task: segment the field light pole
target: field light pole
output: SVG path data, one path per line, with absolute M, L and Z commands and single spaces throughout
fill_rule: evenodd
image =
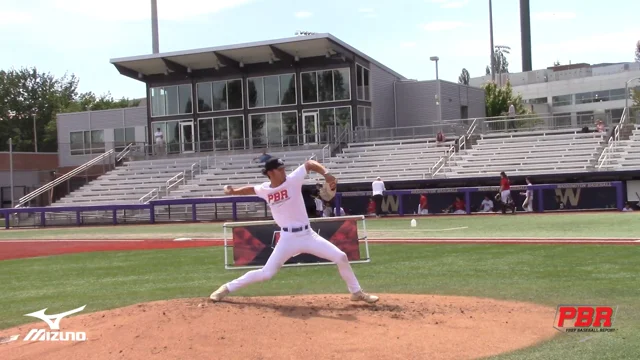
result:
M 435 62 L 436 77 L 437 85 L 437 93 L 436 98 L 437 114 L 438 118 L 437 119 L 440 126 L 440 130 L 442 130 L 441 127 L 442 118 L 441 105 L 441 89 L 438 71 L 438 65 L 439 57 L 437 56 L 431 56 L 430 60 Z
M 33 112 L 32 117 L 33 115 L 33 123 L 34 139 L 35 153 L 39 152 L 38 151 L 37 134 L 37 122 L 36 124 L 37 109 L 34 109 Z

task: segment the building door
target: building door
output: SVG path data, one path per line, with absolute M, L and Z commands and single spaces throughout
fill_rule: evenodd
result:
M 303 113 L 303 120 L 302 124 L 303 134 L 303 142 L 306 144 L 317 144 L 319 140 L 318 137 L 318 113 Z
M 186 153 L 194 152 L 194 127 L 192 122 L 180 122 L 181 138 L 181 152 Z

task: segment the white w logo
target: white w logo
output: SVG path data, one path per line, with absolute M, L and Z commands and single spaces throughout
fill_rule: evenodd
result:
M 566 204 L 568 199 L 569 203 L 570 201 L 571 206 L 577 206 L 580 198 L 581 189 L 579 188 L 575 189 L 567 188 L 563 193 L 562 189 L 557 189 L 555 190 L 556 196 L 561 198 L 562 203 Z

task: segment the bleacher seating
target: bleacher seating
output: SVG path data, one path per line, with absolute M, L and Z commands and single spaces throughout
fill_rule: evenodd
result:
M 603 133 L 582 133 L 578 130 L 569 132 L 565 131 L 557 131 L 514 133 L 502 133 L 483 136 L 470 149 L 461 151 L 454 156 L 445 169 L 447 177 L 488 176 L 496 176 L 502 171 L 514 175 L 526 175 L 546 173 L 567 173 L 591 171 L 606 144 L 607 135 Z
M 640 169 L 640 125 L 634 125 L 634 128 L 628 140 L 620 140 L 616 145 L 605 161 L 601 169 L 602 170 L 616 171 L 617 170 L 633 170 Z
M 126 162 L 122 165 L 90 182 L 56 202 L 51 206 L 86 205 L 102 205 L 116 203 L 139 203 L 140 199 L 154 189 L 165 190 L 166 182 L 180 173 L 189 173 L 196 163 L 206 162 L 206 158 L 181 158 L 146 160 Z
M 454 143 L 450 140 L 438 145 L 433 138 L 417 139 L 384 141 L 348 144 L 341 152 L 324 163 L 329 168 L 331 172 L 339 178 L 340 183 L 365 182 L 372 181 L 379 176 L 387 181 L 417 179 L 429 179 L 429 170 L 444 154 L 447 149 Z

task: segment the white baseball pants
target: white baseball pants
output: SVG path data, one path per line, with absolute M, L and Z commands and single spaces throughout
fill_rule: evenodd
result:
M 355 293 L 361 290 L 359 283 L 352 269 L 346 254 L 336 246 L 316 233 L 316 232 L 310 229 L 295 233 L 280 231 L 280 237 L 273 252 L 263 268 L 247 272 L 246 274 L 226 284 L 229 291 L 232 292 L 240 289 L 250 284 L 268 280 L 272 278 L 280 269 L 288 259 L 301 253 L 310 254 L 330 261 L 336 263 L 340 274 L 342 278 L 345 282 L 350 293 Z
M 510 190 L 503 190 L 501 193 L 501 201 L 506 204 L 510 203 L 509 202 L 510 192 L 511 194 Z

